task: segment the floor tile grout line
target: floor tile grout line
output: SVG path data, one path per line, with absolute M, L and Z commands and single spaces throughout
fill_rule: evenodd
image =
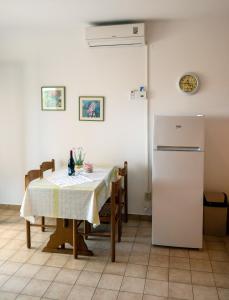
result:
M 4 285 L 13 277 L 20 268 L 19 269 L 14 272 L 15 273 L 10 274 L 6 274 L 4 275 L 9 275 L 10 276 L 0 287 L 0 291 Z M 16 276 L 19 277 L 27 278 L 28 277 L 22 276 Z M 5 263 L 9 261 L 7 260 L 6 260 Z M 31 279 L 31 277 L 29 281 L 30 283 Z M 23 287 L 22 291 L 24 289 Z M 22 265 L 23 267 L 23 262 Z
M 211 266 L 212 266 L 212 262 L 215 261 L 224 262 L 215 258 L 211 258 L 213 259 L 209 259 L 206 261 L 210 261 Z M 217 249 L 215 250 L 216 249 L 211 250 L 213 249 L 208 249 L 208 251 L 221 251 L 221 249 Z M 130 256 L 132 252 L 131 251 L 128 255 L 128 263 L 130 259 Z M 199 259 L 205 260 L 206 259 L 200 257 L 198 258 L 194 258 L 198 260 Z M 220 274 L 228 274 L 223 271 L 221 272 L 218 273 Z M 133 246 L 135 242 L 136 244 L 136 239 L 133 242 L 132 246 L 132 250 L 133 250 Z M 9 260 L 9 258 L 8 258 L 1 264 L 3 264 Z M 12 275 L 13 277 L 17 271 L 20 270 L 21 267 Z M 213 274 L 213 275 L 215 274 L 212 270 L 211 272 L 207 272 Z M 226 252 L 228 253 L 227 247 L 224 252 Z M 197 270 L 199 271 L 195 271 L 198 272 L 204 272 L 200 270 Z M 148 262 L 147 269 L 149 268 L 149 264 Z M 23 264 L 27 262 L 27 259 L 24 263 Z M 135 236 L 136 238 L 136 233 L 135 232 Z M 80 274 L 82 271 L 81 269 Z M 104 269 L 103 272 L 101 273 L 104 273 Z M 192 269 L 191 272 L 192 274 Z M 215 278 L 214 281 L 215 283 Z M 193 281 L 192 284 L 193 286 Z M 218 292 L 218 287 L 217 290 Z M 137 242 L 139 242 L 138 240 Z M 225 241 L 224 243 L 226 243 Z M 60 270 L 59 271 L 60 273 Z
M 81 270 L 77 270 L 80 271 L 80 272 L 77 278 L 70 291 L 66 299 L 68 299 L 75 285 L 77 285 L 77 282 L 80 276 L 83 271 L 83 269 Z M 70 256 L 69 260 L 71 258 Z M 67 262 L 66 261 L 66 263 L 67 263 Z M 86 265 L 86 264 L 85 263 L 85 265 Z M 74 268 L 74 270 L 75 270 L 75 269 Z
M 29 280 L 27 284 L 20 290 L 21 291 L 16 293 L 20 294 L 23 289 L 31 282 L 32 278 L 22 276 L 18 276 L 16 277 L 29 278 Z M 9 280 L 7 280 L 4 284 L 5 285 L 10 279 L 14 276 L 12 275 L 9 279 Z M 1 289 L 3 286 L 3 285 L 2 285 L 0 289 L 1 291 Z M 8 290 L 7 292 L 9 292 Z
M 91 298 L 92 300 L 95 294 L 96 290 L 97 289 L 103 273 L 102 271 L 99 279 L 95 288 L 92 296 Z
M 122 274 L 122 279 L 119 290 L 118 289 L 118 293 L 116 299 L 119 297 L 120 292 L 122 292 L 121 289 L 123 282 L 126 272 L 127 267 L 129 263 L 131 254 L 134 246 L 135 240 L 137 233 L 137 229 L 134 236 L 134 239 L 132 243 L 131 241 L 132 246 L 131 244 L 131 250 L 130 250 L 128 255 L 128 259 L 126 263 L 126 267 L 123 276 Z M 139 224 L 138 222 L 138 226 L 135 227 L 140 227 L 139 226 Z M 134 227 L 136 226 L 132 226 Z M 128 226 L 127 227 L 128 229 Z
M 194 299 L 194 290 L 192 282 L 192 274 L 191 265 L 191 261 L 190 252 L 188 252 L 188 257 L 190 270 L 189 268 L 191 276 L 191 283 L 192 295 L 192 299 Z
M 142 295 L 142 300 L 144 296 L 144 294 L 146 283 L 146 276 L 145 279 Z M 136 239 L 136 238 L 139 227 L 138 228 L 135 235 L 135 241 Z M 148 270 L 149 261 L 149 257 L 148 260 L 147 268 Z M 149 252 L 149 256 L 150 258 L 150 254 Z M 151 247 L 150 248 L 151 250 Z
M 32 295 L 25 294 L 22 293 L 23 291 L 29 284 L 34 278 L 32 277 L 31 279 L 21 291 L 20 293 L 19 291 L 19 295 L 26 295 L 30 296 Z M 42 298 L 51 284 L 50 282 L 50 284 L 46 289 L 44 293 L 43 292 L 42 296 L 39 297 Z M 33 296 L 34 296 L 33 294 L 32 297 Z
M 105 265 L 102 272 L 94 272 L 97 273 L 101 273 L 100 277 L 96 286 L 97 287 L 93 287 L 94 289 L 94 291 L 92 295 L 91 299 L 93 298 L 96 290 L 101 279 L 103 272 L 105 268 Z M 86 268 L 86 267 L 89 262 L 91 261 L 90 258 L 89 259 L 86 264 L 85 264 L 78 277 L 76 281 L 77 282 L 82 272 L 84 271 L 91 272 L 84 269 Z M 68 296 L 69 298 L 70 294 L 70 292 Z M 71 290 L 72 292 L 73 287 Z M 107 260 L 106 263 L 107 265 Z
M 192 296 L 194 300 L 194 289 L 192 279 L 192 274 L 191 265 L 191 261 L 190 263 L 190 267 L 191 279 L 192 292 Z M 189 253 L 189 257 L 190 259 L 190 255 Z
M 209 254 L 209 249 L 207 248 L 208 253 L 211 266 L 213 279 L 215 284 L 216 291 L 218 299 L 220 299 L 219 292 L 218 293 L 218 288 L 216 287 L 216 283 L 214 275 L 214 272 L 212 271 L 214 271 L 212 262 L 211 258 Z

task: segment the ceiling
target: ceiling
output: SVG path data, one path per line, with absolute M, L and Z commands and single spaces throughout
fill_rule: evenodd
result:
M 204 18 L 215 18 L 229 16 L 229 0 L 0 0 L 0 28 L 9 27 L 31 27 L 35 26 L 44 27 L 73 27 L 82 23 L 87 24 L 102 22 L 127 21 L 139 21 L 164 19 L 168 20 L 181 19 Z

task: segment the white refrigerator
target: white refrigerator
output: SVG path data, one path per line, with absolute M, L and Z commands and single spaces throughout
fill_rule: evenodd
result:
M 204 116 L 162 116 L 156 115 L 154 119 L 154 123 L 152 181 L 152 243 L 158 245 L 193 248 L 202 248 L 203 224 L 203 186 L 204 164 Z

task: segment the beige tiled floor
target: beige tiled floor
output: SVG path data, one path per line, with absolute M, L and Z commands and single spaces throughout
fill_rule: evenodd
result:
M 151 223 L 135 219 L 131 219 L 128 224 L 124 224 L 122 242 L 117 245 L 117 262 L 111 264 L 109 254 L 109 240 L 91 239 L 87 241 L 89 248 L 95 253 L 93 257 L 80 257 L 76 260 L 70 255 L 53 254 L 40 252 L 49 238 L 50 232 L 41 233 L 40 228 L 32 227 L 32 249 L 26 249 L 24 220 L 20 218 L 18 210 L 0 207 L 0 300 L 8 299 L 31 300 L 35 299 L 102 300 L 160 300 L 171 299 L 176 300 L 180 299 L 207 300 L 229 300 L 229 237 L 222 238 L 205 236 L 204 247 L 203 251 L 153 246 L 151 244 Z

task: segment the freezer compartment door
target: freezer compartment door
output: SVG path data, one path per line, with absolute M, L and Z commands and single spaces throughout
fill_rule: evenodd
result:
M 204 148 L 204 117 L 191 117 L 163 116 L 155 116 L 154 131 L 154 149 L 159 146 L 165 146 L 188 147 L 197 147 L 201 150 L 205 149 Z
M 202 248 L 202 234 L 203 212 L 203 170 L 204 152 L 198 152 L 154 151 L 153 164 L 153 182 L 152 215 L 153 244 L 160 245 L 180 247 L 198 248 Z

